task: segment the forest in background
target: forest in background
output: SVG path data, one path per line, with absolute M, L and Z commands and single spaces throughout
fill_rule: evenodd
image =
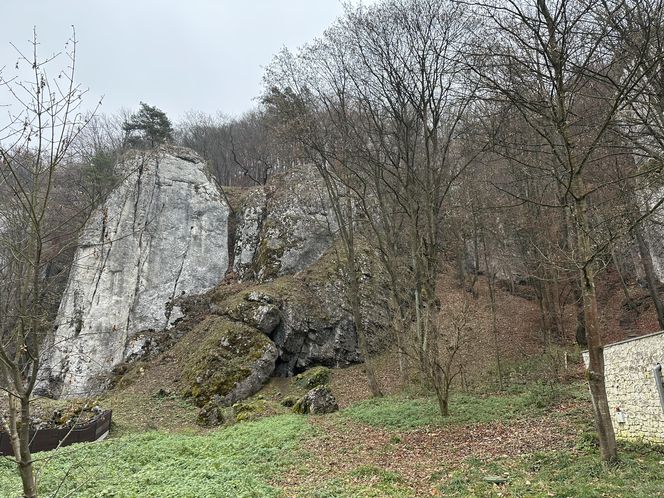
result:
M 608 274 L 616 276 L 629 309 L 639 313 L 635 284 L 645 289 L 664 329 L 664 307 L 659 296 L 664 136 L 664 5 L 656 0 L 551 1 L 482 3 L 447 0 L 388 0 L 373 6 L 348 6 L 345 15 L 320 38 L 295 51 L 283 50 L 266 70 L 264 92 L 256 109 L 238 117 L 193 113 L 174 127 L 159 109 L 143 103 L 138 111 L 113 116 L 73 114 L 65 104 L 76 101 L 78 86 L 70 86 L 56 103 L 41 109 L 47 114 L 60 104 L 64 142 L 51 137 L 50 156 L 35 148 L 34 136 L 43 137 L 48 125 L 24 126 L 20 119 L 3 129 L 3 213 L 21 213 L 26 199 L 42 210 L 3 219 L 5 250 L 25 256 L 24 267 L 8 266 L 4 286 L 24 285 L 19 292 L 7 291 L 4 298 L 3 338 L 8 338 L 3 375 L 34 383 L 34 345 L 43 335 L 70 265 L 78 228 L 120 180 L 112 166 L 128 147 L 148 147 L 167 141 L 194 149 L 209 162 L 212 174 L 222 187 L 262 185 L 294 164 L 313 164 L 323 178 L 339 229 L 341 260 L 371 392 L 381 394 L 362 332 L 358 247 L 366 242 L 374 248 L 390 281 L 390 306 L 403 376 L 414 366 L 435 390 L 441 413 L 446 415 L 450 387 L 465 366 L 464 344 L 473 341 L 473 299 L 481 279 L 486 284 L 493 314 L 494 364 L 502 383 L 500 334 L 496 319 L 496 289 L 530 289 L 539 304 L 540 326 L 531 332 L 544 344 L 563 346 L 575 342 L 589 350 L 588 378 L 603 460 L 615 460 L 617 451 L 604 384 L 603 337 L 615 337 L 603 325 L 597 287 Z M 469 298 L 448 304 L 439 289 L 442 272 L 453 267 L 457 284 Z M 43 98 L 38 76 L 34 96 Z M 32 237 L 17 236 L 27 226 Z

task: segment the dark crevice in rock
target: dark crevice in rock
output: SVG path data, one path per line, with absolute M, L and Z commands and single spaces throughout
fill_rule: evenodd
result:
M 142 187 L 142 180 L 145 164 L 145 157 L 146 156 L 142 155 L 138 168 L 137 175 L 136 187 L 134 191 L 135 195 L 133 215 L 133 229 L 136 230 L 136 222 L 139 211 L 138 207 L 140 199 Z
M 227 245 L 228 257 L 228 266 L 225 274 L 225 278 L 230 278 L 234 277 L 235 254 L 237 239 L 237 230 L 241 220 L 237 209 L 231 209 L 228 218 L 228 241 Z
M 169 304 L 166 309 L 166 323 L 170 325 L 170 321 L 174 305 L 173 304 L 175 297 L 176 297 L 177 289 L 187 257 L 191 244 L 191 237 L 187 240 L 187 245 L 183 254 L 182 257 L 181 263 L 174 281 L 173 289 L 169 300 Z

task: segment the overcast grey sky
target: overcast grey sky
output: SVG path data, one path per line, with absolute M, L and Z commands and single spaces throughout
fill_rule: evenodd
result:
M 41 45 L 41 53 L 45 55 L 60 50 L 71 33 L 71 25 L 75 25 L 78 42 L 78 81 L 91 90 L 86 102 L 91 106 L 96 98 L 104 96 L 102 112 L 111 114 L 123 107 L 135 110 L 141 100 L 160 108 L 176 121 L 190 110 L 238 114 L 250 108 L 254 97 L 260 93 L 263 69 L 281 47 L 295 48 L 321 34 L 343 11 L 339 0 L 28 0 L 2 0 L 1 11 L 4 22 L 0 34 L 0 66 L 13 67 L 17 56 L 10 42 L 26 49 L 35 25 Z

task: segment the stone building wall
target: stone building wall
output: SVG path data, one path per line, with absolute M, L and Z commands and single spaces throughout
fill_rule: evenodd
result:
M 664 331 L 620 342 L 605 346 L 604 351 L 607 395 L 612 414 L 613 423 L 617 437 L 623 439 L 639 439 L 654 442 L 664 442 L 664 414 L 653 370 L 659 362 L 664 365 Z M 583 357 L 587 368 L 588 365 L 588 355 L 584 352 Z

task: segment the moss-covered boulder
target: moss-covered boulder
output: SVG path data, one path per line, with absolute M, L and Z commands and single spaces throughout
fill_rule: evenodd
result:
M 278 294 L 269 291 L 271 289 L 252 289 L 240 292 L 232 296 L 211 302 L 211 308 L 214 313 L 227 316 L 235 321 L 240 321 L 257 329 L 266 335 L 270 335 L 277 327 L 281 321 L 281 313 L 280 311 L 281 299 Z
M 267 410 L 267 404 L 265 400 L 261 399 L 256 399 L 256 400 L 233 404 L 233 408 L 235 415 L 235 421 L 240 422 L 254 420 L 266 414 Z
M 185 396 L 191 397 L 197 406 L 203 407 L 211 401 L 220 406 L 229 406 L 248 397 L 258 391 L 274 371 L 278 351 L 270 339 L 256 329 L 246 324 L 232 321 L 219 316 L 211 316 L 200 323 L 190 333 L 201 338 L 198 347 L 187 354 L 182 371 L 182 380 L 185 385 Z
M 301 387 L 308 389 L 327 384 L 330 382 L 331 376 L 331 372 L 329 368 L 322 366 L 317 366 L 297 375 L 295 378 L 295 383 Z
M 202 426 L 207 427 L 211 427 L 221 425 L 225 423 L 228 420 L 227 409 L 213 402 L 209 402 L 204 406 L 202 407 L 197 416 L 197 423 Z
M 293 405 L 293 412 L 301 414 L 325 414 L 334 412 L 339 409 L 336 399 L 328 386 L 319 386 L 311 390 Z

